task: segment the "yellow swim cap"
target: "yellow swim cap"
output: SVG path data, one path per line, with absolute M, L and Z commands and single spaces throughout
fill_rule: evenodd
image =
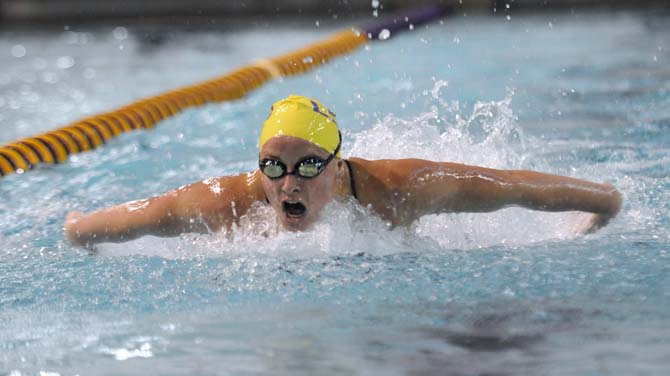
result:
M 292 95 L 273 104 L 269 115 L 263 124 L 259 144 L 259 150 L 271 138 L 279 136 L 289 136 L 303 139 L 324 149 L 333 154 L 340 144 L 340 135 L 334 114 L 318 101 L 300 95 Z M 338 149 L 336 157 L 340 158 L 340 153 Z

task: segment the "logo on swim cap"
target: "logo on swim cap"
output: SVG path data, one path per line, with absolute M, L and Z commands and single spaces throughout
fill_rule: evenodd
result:
M 339 130 L 335 119 L 336 115 L 317 100 L 297 95 L 291 95 L 286 98 L 275 103 L 271 107 L 270 113 L 264 122 L 259 141 L 259 150 L 270 138 L 281 136 L 289 136 L 303 139 L 324 149 L 332 154 L 337 148 L 340 142 Z M 336 156 L 340 157 L 339 150 Z

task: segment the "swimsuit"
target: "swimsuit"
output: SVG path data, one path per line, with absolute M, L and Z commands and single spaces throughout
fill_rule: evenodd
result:
M 357 199 L 358 199 L 354 183 L 353 172 L 350 162 L 346 159 L 344 159 L 344 161 L 346 164 L 348 169 L 350 180 L 350 186 L 351 192 L 354 198 Z

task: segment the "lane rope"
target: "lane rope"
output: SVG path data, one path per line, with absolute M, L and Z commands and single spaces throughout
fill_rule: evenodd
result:
M 274 58 L 256 60 L 225 75 L 197 84 L 176 89 L 154 96 L 142 99 L 111 111 L 82 119 L 62 127 L 45 133 L 11 142 L 0 147 L 0 178 L 15 173 L 22 173 L 42 164 L 57 164 L 65 162 L 70 155 L 88 151 L 100 147 L 112 139 L 125 133 L 141 129 L 150 129 L 163 120 L 191 107 L 201 106 L 206 103 L 230 101 L 241 98 L 270 80 L 304 73 L 326 63 L 336 57 L 347 54 L 357 49 L 368 41 L 376 39 L 380 31 L 386 29 L 394 32 L 409 29 L 413 26 L 436 19 L 447 13 L 451 9 L 444 6 L 432 6 L 399 15 L 365 28 L 352 28 L 338 32 L 318 42 Z

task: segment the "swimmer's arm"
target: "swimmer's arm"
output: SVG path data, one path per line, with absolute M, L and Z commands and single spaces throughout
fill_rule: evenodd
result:
M 605 183 L 601 184 L 573 178 L 524 170 L 498 170 L 452 163 L 440 163 L 415 160 L 414 173 L 408 173 L 407 192 L 410 209 L 406 211 L 414 221 L 419 215 L 449 212 L 488 212 L 511 206 L 520 206 L 530 209 L 556 212 L 561 211 L 581 211 L 595 214 L 591 226 L 582 232 L 591 232 L 604 225 L 619 212 L 621 204 L 621 195 L 611 184 Z
M 224 227 L 230 227 L 239 217 L 245 213 L 256 198 L 239 176 L 219 178 L 215 180 L 195 183 L 146 200 L 134 201 L 111 207 L 89 214 L 74 212 L 67 216 L 64 227 L 66 235 L 74 245 L 91 245 L 102 242 L 121 242 L 131 240 L 146 235 L 169 237 L 188 232 L 205 233 L 218 230 Z

